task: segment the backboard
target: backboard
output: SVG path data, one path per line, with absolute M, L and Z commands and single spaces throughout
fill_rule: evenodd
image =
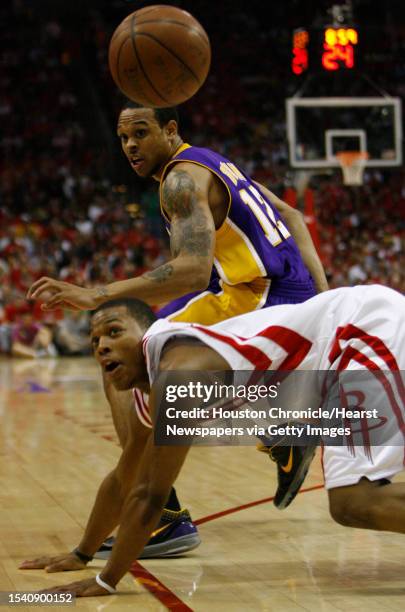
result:
M 376 97 L 294 97 L 286 100 L 287 118 L 287 129 L 289 145 L 290 164 L 294 168 L 308 169 L 340 167 L 335 153 L 343 151 L 360 151 L 369 153 L 365 167 L 389 167 L 402 165 L 402 126 L 401 101 L 398 97 Z

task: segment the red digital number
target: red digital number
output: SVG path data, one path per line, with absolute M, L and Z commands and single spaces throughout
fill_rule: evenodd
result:
M 352 44 L 342 45 L 335 45 L 333 46 L 324 44 L 324 52 L 322 55 L 322 64 L 325 69 L 329 71 L 334 71 L 339 69 L 343 62 L 343 66 L 350 69 L 354 67 L 354 52 Z
M 307 47 L 309 40 L 309 36 L 307 31 L 303 29 L 299 29 L 294 32 L 293 37 L 293 45 L 292 52 L 293 56 L 292 61 L 292 70 L 294 74 L 299 75 L 308 69 L 308 54 Z
M 299 75 L 303 73 L 308 67 L 308 53 L 306 49 L 302 48 L 293 48 L 292 70 L 294 74 Z

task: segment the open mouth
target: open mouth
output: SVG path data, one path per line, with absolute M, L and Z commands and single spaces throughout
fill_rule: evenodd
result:
M 132 166 L 132 167 L 136 168 L 140 166 L 143 162 L 143 159 L 139 158 L 130 158 L 130 162 Z
M 105 371 L 109 373 L 110 373 L 116 370 L 121 364 L 118 362 L 113 361 L 108 363 L 105 366 Z

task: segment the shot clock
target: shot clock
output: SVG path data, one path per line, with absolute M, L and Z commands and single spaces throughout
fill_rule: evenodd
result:
M 292 40 L 292 55 L 291 68 L 293 73 L 299 77 L 307 72 L 341 72 L 351 70 L 358 66 L 357 48 L 359 41 L 359 33 L 356 27 L 330 27 L 320 28 L 301 28 L 294 30 Z

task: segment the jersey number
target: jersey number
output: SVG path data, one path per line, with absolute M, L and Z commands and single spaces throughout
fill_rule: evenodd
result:
M 260 224 L 267 238 L 273 247 L 274 247 L 281 243 L 283 239 L 287 239 L 291 234 L 281 220 L 276 220 L 273 210 L 255 187 L 249 186 L 248 190 L 242 188 L 239 192 L 241 199 L 251 210 Z

